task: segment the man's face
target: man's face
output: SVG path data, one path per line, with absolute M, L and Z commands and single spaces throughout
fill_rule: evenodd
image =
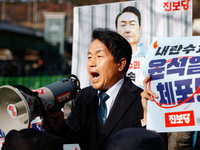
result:
M 133 13 L 129 12 L 124 12 L 126 13 L 121 14 L 118 19 L 117 22 L 117 32 L 125 38 L 129 43 L 130 44 L 137 44 L 141 31 L 141 26 L 139 25 L 139 21 L 137 16 Z
M 111 87 L 118 81 L 119 77 L 118 67 L 118 63 L 114 62 L 114 58 L 110 52 L 107 48 L 100 40 L 96 39 L 91 43 L 88 54 L 88 57 L 87 68 L 89 76 L 91 80 L 93 88 L 103 91 L 106 91 Z

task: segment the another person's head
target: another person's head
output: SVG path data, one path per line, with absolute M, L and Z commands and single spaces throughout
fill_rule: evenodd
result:
M 88 53 L 88 57 L 87 68 L 91 81 L 92 85 L 94 88 L 102 91 L 106 91 L 121 79 L 126 73 L 128 69 L 130 63 L 132 52 L 130 44 L 120 35 L 114 31 L 112 31 L 108 29 L 95 29 L 92 35 L 94 40 L 93 41 L 90 46 Z
M 147 130 L 143 128 L 126 128 L 112 135 L 108 141 L 107 146 L 107 150 L 164 150 L 166 149 L 165 146 L 164 142 L 161 136 L 157 133 L 153 131 Z
M 5 142 L 3 145 L 1 150 L 63 150 L 63 140 L 59 137 L 46 132 L 42 132 L 34 129 L 23 129 L 19 131 L 15 130 L 12 130 L 7 134 L 5 138 Z
M 116 18 L 115 23 L 116 27 L 116 31 L 121 35 L 132 45 L 137 43 L 139 39 L 139 37 L 141 33 L 141 17 L 140 13 L 138 9 L 132 6 L 127 6 L 129 7 L 124 8 L 122 12 Z

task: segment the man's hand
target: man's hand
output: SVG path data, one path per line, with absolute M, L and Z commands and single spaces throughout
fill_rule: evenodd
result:
M 147 85 L 151 78 L 150 74 L 149 76 L 148 76 L 143 80 L 143 84 L 144 90 L 141 94 L 142 99 L 141 99 L 144 112 L 143 120 L 142 120 L 145 124 L 147 120 L 147 101 L 148 99 L 152 101 L 153 101 L 153 100 L 152 96 L 156 98 L 158 98 L 158 95 L 153 92 L 149 89 L 147 89 Z
M 53 113 L 47 112 L 47 113 L 49 121 L 50 125 L 51 124 L 55 131 L 56 131 L 63 125 L 64 119 L 64 113 L 62 111 L 58 111 Z M 47 132 L 48 130 L 48 128 L 44 122 L 44 120 L 42 120 L 42 128 L 46 130 Z

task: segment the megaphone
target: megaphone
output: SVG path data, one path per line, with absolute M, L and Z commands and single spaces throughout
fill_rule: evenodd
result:
M 5 85 L 0 87 L 0 127 L 5 134 L 6 134 L 12 129 L 19 130 L 30 127 L 30 123 L 36 116 L 40 115 L 41 111 L 38 105 L 40 105 L 44 107 L 44 109 L 51 111 L 55 111 L 59 109 L 63 108 L 65 103 L 68 102 L 76 97 L 78 90 L 80 90 L 80 83 L 78 79 L 75 75 L 70 75 L 69 77 L 62 79 L 61 80 L 57 82 L 38 89 L 32 90 L 32 91 L 27 88 L 23 86 L 13 86 Z M 37 99 L 36 98 L 35 93 L 37 93 L 37 98 L 39 97 L 40 100 L 42 104 L 38 103 Z

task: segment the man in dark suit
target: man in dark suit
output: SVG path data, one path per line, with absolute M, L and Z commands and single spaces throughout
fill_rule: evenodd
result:
M 97 29 L 93 31 L 93 41 L 90 46 L 88 53 L 88 59 L 87 68 L 91 81 L 92 85 L 81 90 L 77 97 L 73 102 L 72 111 L 65 122 L 63 112 L 57 112 L 49 115 L 51 124 L 56 132 L 55 134 L 61 137 L 67 143 L 78 143 L 82 150 L 102 150 L 106 149 L 107 142 L 110 136 L 122 129 L 132 127 L 140 127 L 143 116 L 143 111 L 140 94 L 143 90 L 132 83 L 128 77 L 124 77 L 127 71 L 130 63 L 132 52 L 130 44 L 122 36 L 115 32 L 105 29 Z M 100 100 L 99 96 L 101 92 L 105 92 L 108 96 L 105 96 L 108 98 L 104 104 Z M 106 112 L 101 110 L 103 105 L 106 106 Z M 104 115 L 103 119 L 99 119 L 103 111 L 105 116 Z

